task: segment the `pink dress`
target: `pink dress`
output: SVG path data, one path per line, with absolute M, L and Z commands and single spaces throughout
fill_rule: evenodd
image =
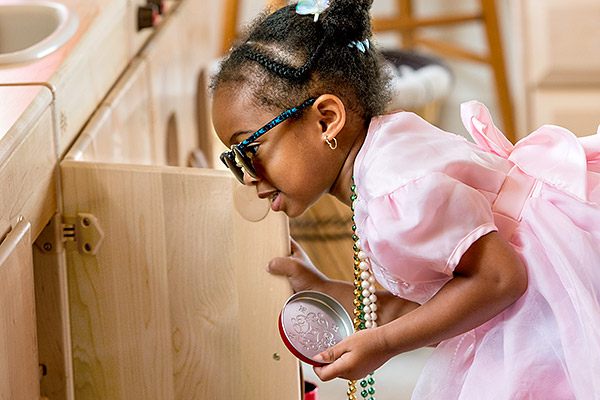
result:
M 506 399 L 600 399 L 600 134 L 580 139 L 561 127 L 545 126 L 513 145 L 494 127 L 487 109 L 478 102 L 463 104 L 462 113 L 463 122 L 476 144 L 432 126 L 412 113 L 400 112 L 373 119 L 365 142 L 356 159 L 354 174 L 358 197 L 355 206 L 357 233 L 371 261 L 374 275 L 383 287 L 396 295 L 422 304 L 428 301 L 450 279 L 462 255 L 475 240 L 492 231 L 497 231 L 509 241 L 525 262 L 529 277 L 528 290 L 518 301 L 488 322 L 471 331 L 440 343 L 428 361 L 413 394 L 413 399 L 471 399 L 475 400 Z

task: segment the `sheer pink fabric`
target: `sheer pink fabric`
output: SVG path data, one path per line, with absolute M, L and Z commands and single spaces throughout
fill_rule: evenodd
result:
M 600 278 L 600 134 L 578 139 L 570 131 L 554 126 L 544 126 L 513 146 L 493 124 L 486 108 L 477 102 L 463 104 L 462 120 L 476 144 L 432 126 L 413 114 L 402 112 L 374 119 L 354 167 L 358 197 L 355 209 L 357 232 L 372 263 L 374 275 L 380 284 L 395 295 L 421 303 L 428 301 L 449 280 L 462 255 L 481 236 L 495 230 L 507 238 L 526 263 L 530 285 L 521 299 L 499 315 L 472 331 L 441 343 L 432 354 L 413 394 L 414 399 L 600 399 Z

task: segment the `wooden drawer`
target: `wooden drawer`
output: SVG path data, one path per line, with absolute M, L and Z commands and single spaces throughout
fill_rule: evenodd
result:
M 11 127 L 4 137 L 0 138 L 0 237 L 7 233 L 21 215 L 32 224 L 32 234 L 34 238 L 38 235 L 57 208 L 56 191 L 56 169 L 57 159 L 54 148 L 52 111 L 50 106 L 51 96 L 49 89 L 43 88 L 34 101 L 23 113 L 16 124 Z M 19 97 L 14 94 L 21 90 L 31 90 L 38 91 L 40 87 L 18 87 L 0 87 L 0 95 L 17 100 Z
M 600 15 L 600 3 L 596 0 L 573 0 L 569 1 L 557 0 L 526 0 L 523 4 L 523 26 L 527 52 L 525 53 L 528 81 L 533 84 L 600 84 Z
M 552 124 L 561 126 L 570 130 L 578 136 L 586 136 L 595 133 L 600 123 L 600 89 L 541 89 L 533 91 L 531 95 L 532 112 L 530 126 L 531 132 L 544 124 Z

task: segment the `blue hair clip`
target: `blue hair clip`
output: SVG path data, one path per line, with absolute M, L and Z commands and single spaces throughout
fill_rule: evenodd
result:
M 353 41 L 348 44 L 348 47 L 353 48 L 351 47 L 356 47 L 357 49 L 363 53 L 365 53 L 367 49 L 371 48 L 370 47 L 370 43 L 368 38 L 362 41 Z
M 329 6 L 330 0 L 299 0 L 296 6 L 296 13 L 303 15 L 314 14 L 314 22 L 317 22 L 320 13 L 322 13 Z

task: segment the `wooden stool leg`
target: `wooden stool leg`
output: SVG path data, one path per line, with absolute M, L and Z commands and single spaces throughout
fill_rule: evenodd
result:
M 412 8 L 412 0 L 396 0 L 400 21 L 413 22 Z M 412 49 L 415 47 L 414 32 L 414 27 L 410 27 L 409 23 L 408 26 L 400 31 L 400 35 L 402 42 L 402 47 L 408 49 Z
M 223 20 L 223 33 L 221 49 L 222 49 L 222 53 L 226 53 L 229 49 L 237 35 L 237 28 L 240 6 L 240 0 L 226 0 L 224 7 Z M 268 5 L 273 9 L 277 9 L 286 5 L 286 0 L 269 0 Z
M 238 19 L 239 7 L 239 0 L 226 0 L 225 2 L 223 16 L 224 17 L 223 24 L 223 32 L 221 50 L 222 48 L 222 53 L 226 53 L 229 49 L 232 44 L 234 39 L 236 36 L 236 32 Z
M 271 8 L 276 9 L 278 9 L 285 6 L 286 5 L 286 1 L 284 0 L 270 0 L 269 3 Z
M 493 70 L 495 78 L 495 84 L 499 106 L 502 114 L 503 122 L 503 130 L 508 139 L 514 142 L 515 138 L 515 133 L 513 115 L 506 74 L 504 57 L 496 11 L 495 0 L 480 0 L 483 20 L 485 26 L 487 37 L 489 52 L 489 62 Z

